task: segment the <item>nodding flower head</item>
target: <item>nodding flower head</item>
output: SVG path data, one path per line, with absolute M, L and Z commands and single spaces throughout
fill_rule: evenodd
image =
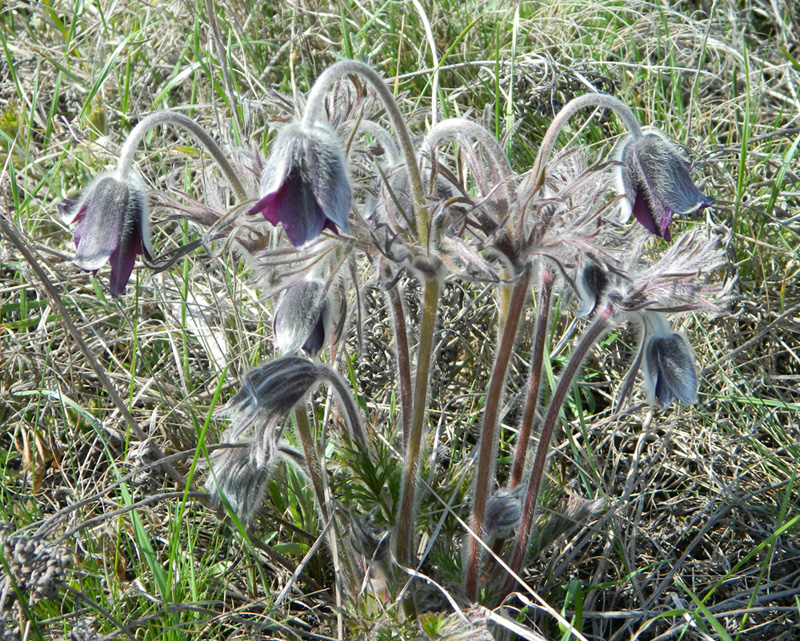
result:
M 248 214 L 262 213 L 265 218 L 274 225 L 281 223 L 293 246 L 299 247 L 319 236 L 323 229 L 349 231 L 348 218 L 351 202 L 351 190 L 338 138 L 328 127 L 318 124 L 307 126 L 297 123 L 286 126 L 279 132 L 261 177 L 260 188 L 261 199 L 249 210 Z
M 116 171 L 101 175 L 89 186 L 79 201 L 64 199 L 59 203 L 58 208 L 67 223 L 77 222 L 75 233 L 76 253 L 73 263 L 79 268 L 94 274 L 107 262 L 111 264 L 110 291 L 113 297 L 119 297 L 123 292 L 132 272 L 136 257 L 140 252 L 152 259 L 153 255 L 151 244 L 146 190 L 141 179 L 132 170 L 122 174 Z
M 668 408 L 675 399 L 689 406 L 696 401 L 698 382 L 692 354 L 686 340 L 680 335 L 671 331 L 665 320 L 657 314 L 647 314 L 648 325 L 652 328 L 654 333 L 647 341 L 644 354 L 645 376 L 650 398 L 657 402 L 663 410 Z
M 579 308 L 576 312 L 576 316 L 580 318 L 592 314 L 595 310 L 609 287 L 609 277 L 607 272 L 603 267 L 592 261 L 588 261 L 583 270 L 576 280 L 576 284 L 580 300 L 580 304 Z
M 210 493 L 212 506 L 219 508 L 223 494 L 239 518 L 246 523 L 254 514 L 263 500 L 266 481 L 275 462 L 286 449 L 280 445 L 280 419 L 303 400 L 326 370 L 303 358 L 288 356 L 271 361 L 251 371 L 246 375 L 239 391 L 220 413 L 231 418 L 231 425 L 220 440 L 234 446 L 215 451 L 211 457 L 211 474 L 206 482 L 206 490 Z
M 619 174 L 621 190 L 630 201 L 624 203 L 626 218 L 632 213 L 641 224 L 652 233 L 670 241 L 671 235 L 668 227 L 673 215 L 683 215 L 690 214 L 713 204 L 715 200 L 702 194 L 692 180 L 688 162 L 674 145 L 658 133 L 648 133 L 638 139 L 630 138 L 620 147 L 620 159 L 622 163 Z
M 323 347 L 330 333 L 331 319 L 331 296 L 325 292 L 325 282 L 312 276 L 299 282 L 287 290 L 276 311 L 274 319 L 275 346 L 282 354 L 292 354 L 302 349 L 310 358 L 316 356 Z

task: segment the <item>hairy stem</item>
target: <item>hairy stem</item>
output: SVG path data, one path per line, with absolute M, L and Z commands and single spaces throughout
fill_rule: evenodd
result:
M 414 537 L 415 529 L 416 493 L 419 470 L 419 460 L 427 407 L 428 381 L 433 352 L 435 331 L 438 308 L 440 287 L 439 279 L 435 277 L 427 277 L 424 284 L 424 298 L 419 343 L 417 351 L 417 366 L 410 431 L 405 454 L 405 460 L 400 507 L 396 514 L 397 530 L 396 556 L 401 566 L 414 568 L 416 566 Z
M 494 470 L 497 448 L 497 427 L 499 411 L 502 400 L 506 375 L 526 297 L 530 279 L 526 270 L 519 278 L 513 286 L 508 307 L 504 315 L 504 320 L 497 347 L 495 359 L 486 397 L 476 473 L 471 528 L 474 535 L 469 538 L 469 548 L 466 578 L 467 596 L 473 600 L 477 599 L 481 545 L 477 537 L 481 537 L 482 533 L 486 506 L 489 494 L 493 487 Z
M 538 312 L 534 339 L 532 350 L 528 390 L 522 419 L 520 424 L 518 440 L 510 478 L 508 484 L 508 489 L 512 490 L 520 483 L 524 469 L 533 421 L 538 402 L 541 380 L 544 350 L 548 329 L 548 323 L 554 280 L 554 276 L 548 267 L 544 267 L 541 276 L 541 287 L 538 299 Z
M 474 122 L 460 118 L 452 118 L 440 122 L 431 128 L 425 138 L 425 144 L 429 147 L 431 156 L 440 142 L 458 135 L 466 136 L 481 144 L 485 152 L 494 175 L 501 177 L 501 188 L 507 201 L 511 203 L 513 186 L 512 181 L 514 174 L 506 155 L 496 138 L 483 127 Z
M 360 413 L 352 396 L 352 390 L 343 378 L 331 368 L 324 366 L 324 377 L 333 388 L 339 400 L 341 408 L 344 410 L 345 418 L 347 422 L 350 435 L 355 441 L 364 453 L 368 453 L 368 442 L 366 432 L 362 423 Z
M 330 66 L 319 77 L 308 94 L 306 106 L 302 121 L 303 126 L 310 126 L 319 119 L 319 114 L 323 107 L 325 94 L 336 81 L 347 75 L 357 75 L 369 82 L 386 108 L 388 116 L 398 135 L 412 186 L 416 226 L 423 246 L 427 246 L 428 236 L 429 217 L 424 194 L 424 188 L 420 173 L 416 154 L 406 122 L 392 93 L 378 73 L 366 64 L 353 60 L 344 60 Z
M 140 121 L 129 134 L 121 150 L 117 166 L 118 171 L 123 175 L 129 171 L 133 163 L 134 155 L 139 145 L 149 131 L 159 125 L 166 124 L 176 125 L 187 130 L 194 135 L 210 154 L 222 171 L 240 201 L 247 200 L 247 194 L 235 171 L 218 145 L 203 127 L 190 118 L 180 113 L 168 111 L 160 111 L 149 115 Z
M 566 104 L 552 121 L 543 139 L 528 181 L 528 187 L 538 189 L 544 181 L 544 172 L 560 133 L 571 117 L 580 110 L 589 107 L 609 108 L 618 115 L 632 136 L 637 139 L 642 137 L 641 127 L 634 113 L 625 103 L 614 97 L 606 94 L 590 93 L 577 97 Z
M 328 510 L 329 504 L 326 492 L 326 480 L 323 476 L 325 472 L 320 459 L 316 443 L 304 408 L 297 408 L 294 412 L 297 429 L 307 466 L 314 490 L 320 509 L 320 515 L 326 524 L 336 517 L 332 510 Z M 329 539 L 333 550 L 335 550 L 344 570 L 348 587 L 352 588 L 357 585 L 354 572 L 349 558 L 338 544 L 337 530 L 334 524 L 331 530 Z
M 562 405 L 577 373 L 585 357 L 596 342 L 609 329 L 614 311 L 611 306 L 607 306 L 597 317 L 592 325 L 588 328 L 575 348 L 560 377 L 542 424 L 538 445 L 529 481 L 520 524 L 513 554 L 509 567 L 514 574 L 519 574 L 528 547 L 530 532 L 550 443 Z M 516 579 L 511 574 L 506 583 L 503 594 L 509 593 L 514 587 Z

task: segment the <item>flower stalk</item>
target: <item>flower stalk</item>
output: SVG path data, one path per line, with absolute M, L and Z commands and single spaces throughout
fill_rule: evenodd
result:
M 504 316 L 504 321 L 496 351 L 495 360 L 486 396 L 480 440 L 471 525 L 474 536 L 470 537 L 466 577 L 466 588 L 468 596 L 473 599 L 477 599 L 479 569 L 481 546 L 477 538 L 482 536 L 487 501 L 494 484 L 494 467 L 497 454 L 497 426 L 499 410 L 502 400 L 505 380 L 529 286 L 529 277 L 526 269 L 513 285 L 508 308 Z
M 512 591 L 516 582 L 514 575 L 519 575 L 527 550 L 540 487 L 550 443 L 563 403 L 584 359 L 595 344 L 610 327 L 615 313 L 612 305 L 607 305 L 584 334 L 575 348 L 560 377 L 542 424 L 537 450 L 531 471 L 523 508 L 523 512 L 511 561 L 508 566 L 514 574 L 509 576 L 503 591 L 505 595 Z
M 203 127 L 190 118 L 180 113 L 168 111 L 160 111 L 149 115 L 137 123 L 128 136 L 120 152 L 117 168 L 120 173 L 124 175 L 131 170 L 136 150 L 148 132 L 159 125 L 166 124 L 176 125 L 191 132 L 209 153 L 215 161 L 227 179 L 238 200 L 243 201 L 247 200 L 248 196 L 236 172 L 216 142 Z
M 405 567 L 416 568 L 415 549 L 416 492 L 419 473 L 419 459 L 427 409 L 427 399 L 430 369 L 433 353 L 435 332 L 439 302 L 440 284 L 438 277 L 427 277 L 424 282 L 424 296 L 419 344 L 417 351 L 417 367 L 410 430 L 405 456 L 400 506 L 396 514 L 397 528 L 396 555 L 398 562 Z
M 309 126 L 318 121 L 324 104 L 324 98 L 329 88 L 341 78 L 347 75 L 357 75 L 369 82 L 384 105 L 398 137 L 411 182 L 417 232 L 424 247 L 428 245 L 429 217 L 423 183 L 420 173 L 415 149 L 406 122 L 392 93 L 378 73 L 366 64 L 353 60 L 343 60 L 329 67 L 320 75 L 308 95 L 302 122 L 303 126 Z

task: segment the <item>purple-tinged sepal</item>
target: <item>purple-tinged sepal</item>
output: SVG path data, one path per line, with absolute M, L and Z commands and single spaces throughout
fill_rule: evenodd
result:
M 317 124 L 309 127 L 297 123 L 285 126 L 277 136 L 261 177 L 260 186 L 260 199 L 247 213 L 251 215 L 260 213 L 273 225 L 281 223 L 293 246 L 300 247 L 319 236 L 324 229 L 349 232 L 348 220 L 351 201 L 351 190 L 339 139 L 330 128 Z
M 647 321 L 654 334 L 647 339 L 644 354 L 644 373 L 650 399 L 664 409 L 668 408 L 675 399 L 688 406 L 696 402 L 698 383 L 697 374 L 692 353 L 684 337 L 671 331 L 663 318 L 656 314 L 647 314 Z
M 106 262 L 110 262 L 110 292 L 115 299 L 122 294 L 133 270 L 137 255 L 143 254 L 152 260 L 153 254 L 150 238 L 150 227 L 146 189 L 140 177 L 130 170 L 124 174 L 115 171 L 101 175 L 92 182 L 79 200 L 64 199 L 57 205 L 66 223 L 76 223 L 75 234 L 76 253 L 73 263 L 81 269 L 95 274 Z
M 691 178 L 689 163 L 676 146 L 659 133 L 651 131 L 639 138 L 629 138 L 620 146 L 619 157 L 621 164 L 619 175 L 620 190 L 623 195 L 623 219 L 627 220 L 631 212 L 641 224 L 652 233 L 670 241 L 671 237 L 669 225 L 673 215 L 688 215 L 714 204 L 714 199 L 701 193 Z

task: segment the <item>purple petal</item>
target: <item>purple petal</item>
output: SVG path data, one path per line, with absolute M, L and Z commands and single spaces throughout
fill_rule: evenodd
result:
M 633 214 L 638 222 L 653 234 L 661 236 L 662 233 L 659 226 L 654 217 L 650 205 L 640 188 L 636 193 L 632 209 Z
M 121 244 L 112 254 L 110 258 L 111 271 L 110 272 L 110 292 L 113 298 L 119 298 L 123 292 L 129 280 L 134 267 L 137 254 L 141 252 L 141 240 L 137 243 L 126 242 L 124 246 Z
M 113 178 L 103 178 L 87 197 L 81 209 L 79 222 L 75 234 L 77 251 L 73 263 L 84 271 L 97 271 L 118 248 L 120 235 L 129 205 L 130 195 L 127 186 Z
M 326 223 L 326 217 L 316 200 L 310 184 L 303 178 L 302 173 L 299 169 L 293 169 L 277 194 L 275 206 L 279 214 L 281 222 L 293 246 L 300 247 L 317 237 L 322 231 Z
M 263 214 L 264 218 L 276 227 L 280 223 L 280 218 L 278 210 L 274 203 L 278 196 L 278 191 L 269 193 L 258 201 L 251 209 L 246 212 L 246 215 L 254 215 L 259 213 Z

